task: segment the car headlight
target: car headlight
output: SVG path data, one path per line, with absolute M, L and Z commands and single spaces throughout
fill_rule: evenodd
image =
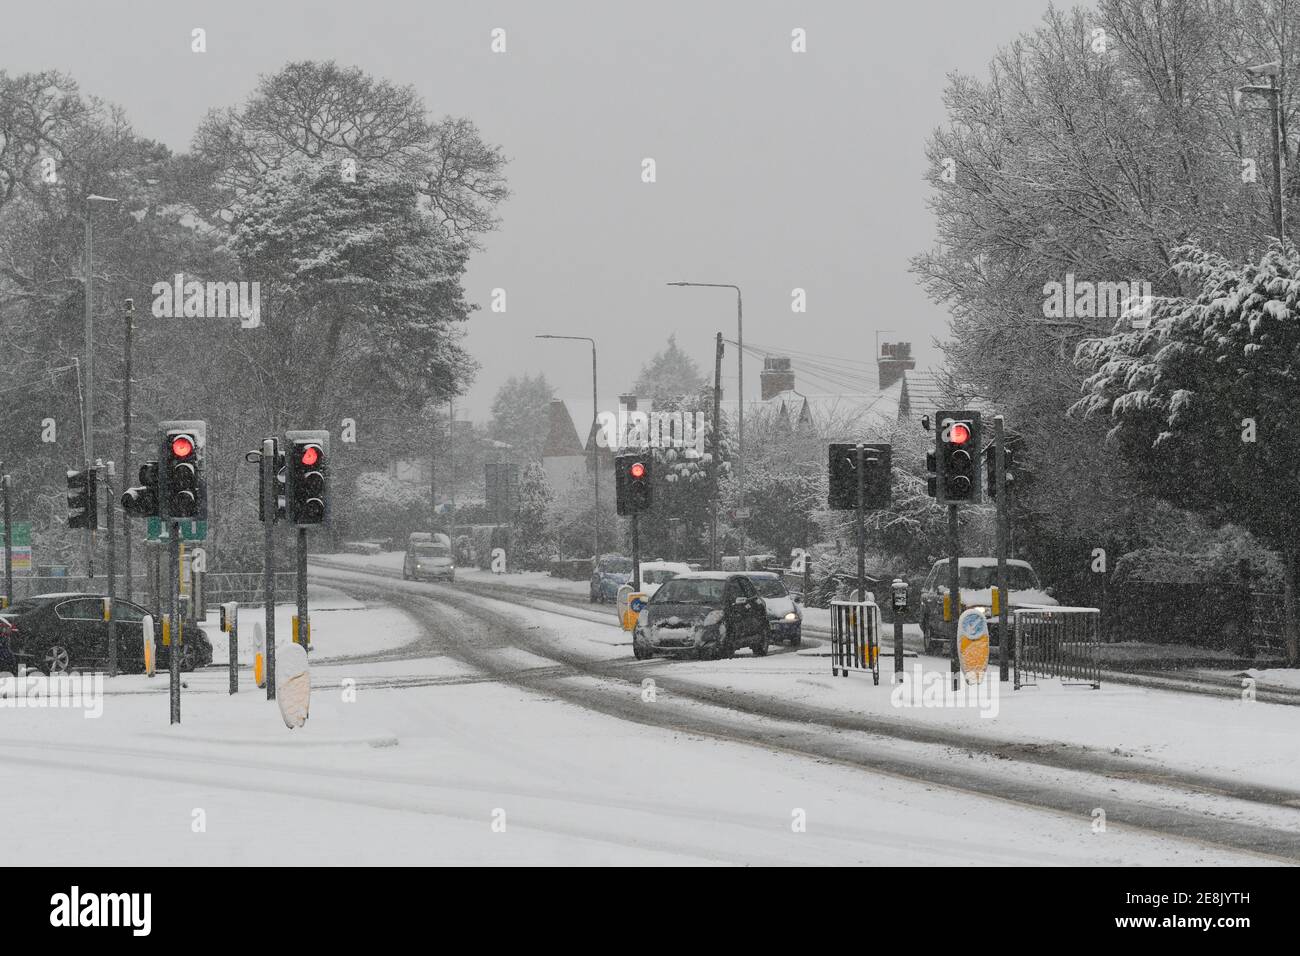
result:
M 792 611 L 787 613 L 783 619 L 787 622 L 795 622 L 799 620 L 797 613 Z

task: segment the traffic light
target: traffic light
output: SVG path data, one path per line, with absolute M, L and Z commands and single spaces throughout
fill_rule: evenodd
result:
M 652 503 L 652 457 L 648 452 L 644 454 L 640 453 L 617 456 L 615 462 L 617 514 L 628 515 L 650 510 Z
M 276 507 L 275 521 L 285 520 L 287 516 L 287 478 L 286 457 L 285 453 L 279 450 L 279 443 L 277 439 L 272 471 L 275 481 Z M 258 489 L 258 517 L 259 521 L 265 522 L 265 484 L 264 473 L 259 462 L 258 473 L 259 478 Z
M 857 444 L 833 443 L 829 447 L 829 508 L 840 510 L 855 510 L 858 506 Z M 868 510 L 889 507 L 891 493 L 891 445 L 883 443 L 864 444 L 862 453 L 864 464 L 863 487 L 863 507 Z
M 207 520 L 206 480 L 203 472 L 206 426 L 203 421 L 173 421 L 162 423 L 159 465 L 159 516 L 165 520 Z
M 148 461 L 141 465 L 139 471 L 139 485 L 125 489 L 120 500 L 124 511 L 129 514 L 141 517 L 157 517 L 159 513 L 159 461 Z
M 951 504 L 979 504 L 982 500 L 982 475 L 976 459 L 981 446 L 981 414 L 977 411 L 961 410 L 957 411 L 939 411 L 936 416 L 936 449 L 938 470 L 936 486 L 940 503 Z
M 93 530 L 97 527 L 97 472 L 93 467 L 83 471 L 67 471 L 67 502 L 70 513 L 68 519 L 68 528 L 87 528 Z
M 330 514 L 328 488 L 329 432 L 320 430 L 292 431 L 285 434 L 288 441 L 286 488 L 287 516 L 291 523 L 300 527 L 310 527 L 322 525 L 328 522 Z
M 926 480 L 926 492 L 929 497 L 938 499 L 938 480 L 937 475 L 938 469 L 936 451 L 928 451 L 925 457 L 925 464 L 927 473 Z

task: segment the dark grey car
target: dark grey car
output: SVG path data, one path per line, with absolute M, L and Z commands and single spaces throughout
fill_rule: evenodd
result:
M 750 580 L 744 574 L 720 572 L 694 572 L 673 578 L 658 589 L 640 615 L 633 636 L 633 648 L 636 659 L 645 659 L 656 655 L 697 657 L 704 660 L 730 657 L 741 647 L 749 647 L 756 656 L 767 655 L 771 636 L 765 604 Z

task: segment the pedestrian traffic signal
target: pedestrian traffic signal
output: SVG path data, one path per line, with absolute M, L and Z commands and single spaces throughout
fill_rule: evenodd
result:
M 299 527 L 319 526 L 327 523 L 330 515 L 328 489 L 329 459 L 329 432 L 320 430 L 287 432 L 288 441 L 286 487 L 287 517 L 290 522 Z
M 273 520 L 278 521 L 287 519 L 287 479 L 286 456 L 284 452 L 279 451 L 279 444 L 278 439 L 275 443 L 277 449 L 272 464 L 272 473 L 274 477 L 275 489 L 276 512 Z M 259 521 L 265 522 L 265 506 L 266 502 L 265 473 L 260 462 L 258 462 L 258 517 Z
M 622 515 L 630 515 L 650 510 L 652 505 L 652 457 L 645 452 L 618 456 L 615 461 L 617 514 Z
M 982 500 L 982 476 L 976 460 L 981 444 L 981 414 L 976 411 L 962 410 L 958 411 L 939 411 L 936 416 L 936 447 L 938 471 L 936 486 L 940 503 L 957 504 L 979 504 Z
M 203 455 L 205 446 L 206 426 L 203 421 L 174 421 L 162 423 L 158 481 L 159 516 L 165 520 L 207 520 L 206 480 L 203 471 Z
M 69 510 L 68 528 L 85 528 L 93 530 L 97 527 L 97 472 L 93 467 L 83 471 L 67 471 L 67 502 Z
M 858 444 L 832 443 L 829 447 L 829 508 L 840 510 L 856 510 L 858 506 Z M 890 444 L 880 443 L 862 444 L 863 473 L 862 477 L 863 507 L 869 510 L 889 507 L 891 497 L 892 451 Z
M 159 461 L 144 462 L 139 469 L 139 485 L 127 488 L 121 498 L 122 507 L 127 514 L 142 517 L 157 517 L 159 513 Z

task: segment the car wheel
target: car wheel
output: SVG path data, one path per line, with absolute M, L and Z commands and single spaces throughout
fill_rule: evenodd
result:
M 758 640 L 751 644 L 751 649 L 755 657 L 767 656 L 770 644 L 770 631 L 764 627 Z
M 793 648 L 797 648 L 801 646 L 801 630 L 797 630 L 789 637 L 789 646 Z
M 923 638 L 924 650 L 927 655 L 938 656 L 941 654 L 940 647 L 940 642 L 935 636 L 932 629 L 927 626 L 923 631 Z
M 48 646 L 39 657 L 38 669 L 46 675 L 67 673 L 70 666 L 70 652 L 66 645 L 56 643 Z
M 192 646 L 184 643 L 181 647 L 180 664 L 180 669 L 184 672 L 195 670 L 196 662 L 196 652 Z
M 635 660 L 644 660 L 651 656 L 652 656 L 647 650 L 642 643 L 633 639 L 633 649 Z

